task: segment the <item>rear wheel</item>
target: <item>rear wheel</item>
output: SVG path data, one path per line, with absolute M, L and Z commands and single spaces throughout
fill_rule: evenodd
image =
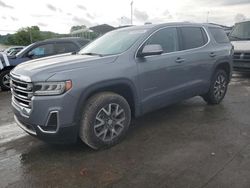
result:
M 83 113 L 83 117 L 81 123 L 79 133 L 81 140 L 92 148 L 95 149 L 107 148 L 116 144 L 124 137 L 129 127 L 130 122 L 131 118 L 131 113 L 129 105 L 125 99 L 121 96 L 114 93 L 108 92 L 103 92 L 98 94 L 97 94 L 92 97 L 88 100 Z
M 212 79 L 212 82 L 208 93 L 202 96 L 205 101 L 209 104 L 213 105 L 218 104 L 223 100 L 226 94 L 228 86 L 229 80 L 229 76 L 224 70 L 220 69 L 218 69 L 215 73 Z
M 10 70 L 5 70 L 1 72 L 0 75 L 0 86 L 3 91 L 9 90 L 10 88 Z

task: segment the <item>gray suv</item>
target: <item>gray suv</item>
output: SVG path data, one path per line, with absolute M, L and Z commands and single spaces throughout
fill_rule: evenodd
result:
M 119 29 L 108 33 L 97 39 L 82 49 L 79 53 L 70 55 L 49 57 L 24 63 L 17 66 L 11 73 L 12 106 L 17 124 L 28 133 L 48 142 L 75 142 L 79 136 L 84 143 L 95 149 L 109 147 L 117 143 L 125 136 L 130 124 L 131 117 L 137 117 L 149 112 L 191 97 L 200 96 L 209 104 L 218 104 L 224 99 L 231 76 L 233 49 L 224 31 L 219 27 L 213 25 L 184 23 L 171 23 L 167 24 L 138 26 Z

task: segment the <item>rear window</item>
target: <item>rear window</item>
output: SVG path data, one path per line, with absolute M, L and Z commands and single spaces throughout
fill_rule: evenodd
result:
M 182 50 L 184 50 L 196 48 L 200 47 L 204 45 L 208 42 L 208 40 L 207 36 L 205 32 L 202 28 L 198 27 L 184 27 L 180 29 L 182 38 Z
M 211 27 L 209 29 L 214 38 L 217 43 L 228 43 L 230 42 L 228 37 L 223 29 L 219 28 L 215 28 Z

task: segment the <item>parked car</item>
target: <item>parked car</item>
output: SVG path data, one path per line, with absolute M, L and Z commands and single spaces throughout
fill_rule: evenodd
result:
M 232 43 L 234 47 L 234 51 L 233 62 L 233 68 L 235 71 L 244 72 L 250 71 L 250 21 L 243 21 L 245 22 L 236 23 L 232 31 L 229 36 Z
M 71 37 L 69 38 L 50 39 L 39 42 L 34 43 L 28 46 L 15 55 L 13 56 L 7 56 L 6 54 L 2 53 L 0 55 L 0 86 L 2 90 L 9 90 L 10 85 L 9 84 L 10 79 L 9 74 L 10 70 L 14 68 L 17 65 L 24 62 L 34 59 L 60 54 L 79 51 L 80 49 L 81 48 L 89 42 L 90 41 L 85 39 L 79 38 Z
M 94 149 L 98 149 L 112 146 L 117 143 L 125 136 L 130 124 L 131 117 L 137 117 L 149 112 L 191 97 L 200 96 L 209 104 L 219 104 L 223 99 L 227 91 L 227 87 L 231 77 L 232 55 L 232 46 L 224 31 L 219 27 L 207 24 L 176 23 L 167 24 L 136 26 L 111 31 L 84 47 L 79 53 L 75 54 L 30 61 L 17 66 L 11 73 L 12 103 L 15 120 L 20 127 L 30 134 L 48 142 L 75 142 L 79 136 L 82 141 Z
M 12 56 L 15 55 L 23 49 L 26 47 L 24 46 L 12 46 L 14 47 L 10 47 L 4 50 L 3 52 L 7 54 L 8 56 Z

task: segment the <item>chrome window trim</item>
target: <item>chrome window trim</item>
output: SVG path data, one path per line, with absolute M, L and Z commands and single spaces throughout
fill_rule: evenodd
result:
M 194 26 L 190 25 L 186 25 L 184 26 L 166 26 L 158 29 L 149 35 L 140 45 L 136 51 L 135 55 L 135 59 L 139 59 L 140 57 L 137 56 L 139 50 L 150 37 L 157 32 L 163 29 L 170 28 L 174 28 L 178 29 L 176 28 L 191 27 L 196 27 L 200 28 L 204 30 L 208 39 L 207 42 L 207 43 L 200 47 L 184 50 L 180 50 L 172 52 L 166 52 L 161 54 L 161 56 L 163 55 L 176 54 L 174 53 L 185 52 L 192 51 L 200 49 L 205 47 L 210 43 L 211 39 L 206 28 L 207 27 L 201 26 Z M 144 58 L 152 57 L 156 56 L 160 56 L 158 55 L 152 55 L 150 56 L 145 56 Z M 179 38 L 178 39 L 179 41 Z

